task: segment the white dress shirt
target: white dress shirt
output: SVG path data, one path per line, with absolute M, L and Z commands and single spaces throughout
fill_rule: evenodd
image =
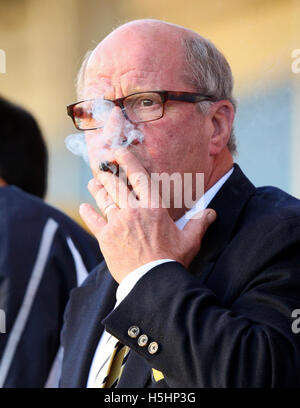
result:
M 130 273 L 125 277 L 119 286 L 116 293 L 116 303 L 114 308 L 116 308 L 129 293 L 138 281 L 143 276 L 153 268 L 158 265 L 168 262 L 176 262 L 171 259 L 161 259 L 159 260 L 153 261 L 141 266 Z M 232 173 L 234 169 L 232 167 L 228 172 L 203 195 L 199 201 L 176 222 L 177 227 L 182 230 L 188 221 L 197 213 L 206 208 L 216 194 Z M 99 356 L 103 349 L 103 345 L 106 343 L 107 339 L 110 335 L 104 330 L 99 342 L 93 358 L 89 373 L 87 384 L 87 388 L 97 388 L 95 380 L 100 367 L 97 363 L 99 360 Z

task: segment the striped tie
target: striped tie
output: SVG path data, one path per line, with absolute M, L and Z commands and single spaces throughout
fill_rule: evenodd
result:
M 112 388 L 116 387 L 120 378 L 130 350 L 128 346 L 121 344 L 119 340 L 112 336 L 110 336 L 107 341 L 103 354 L 102 364 L 100 368 L 96 377 L 96 383 L 99 388 Z

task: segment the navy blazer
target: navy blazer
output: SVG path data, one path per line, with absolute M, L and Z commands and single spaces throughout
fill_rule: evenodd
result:
M 236 164 L 235 170 L 213 199 L 209 206 L 217 211 L 217 220 L 209 228 L 203 240 L 200 251 L 187 270 L 181 264 L 172 262 L 157 266 L 141 278 L 121 304 L 113 311 L 117 284 L 111 276 L 104 262 L 90 274 L 82 287 L 73 290 L 67 309 L 62 337 L 64 357 L 60 387 L 85 387 L 94 353 L 104 328 L 132 349 L 117 387 L 298 387 L 300 383 L 300 335 L 292 332 L 292 311 L 300 307 L 300 201 L 274 187 L 255 188 Z M 140 347 L 136 339 L 129 337 L 128 330 L 133 324 L 149 337 L 149 342 L 156 341 L 159 348 L 155 354 L 150 354 L 147 347 Z M 164 378 L 156 383 L 151 373 L 151 367 L 163 372 Z

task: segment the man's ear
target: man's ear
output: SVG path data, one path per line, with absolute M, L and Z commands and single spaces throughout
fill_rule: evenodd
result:
M 235 113 L 234 112 L 234 108 L 231 102 L 227 100 L 223 100 L 217 102 L 212 105 L 210 112 L 211 120 L 213 128 L 213 132 L 211 136 L 210 153 L 211 155 L 215 155 L 220 153 L 227 144 L 230 137 L 233 122 Z

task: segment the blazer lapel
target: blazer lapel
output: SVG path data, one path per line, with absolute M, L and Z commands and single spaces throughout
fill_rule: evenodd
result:
M 243 208 L 249 199 L 256 191 L 254 186 L 243 173 L 238 165 L 235 163 L 233 173 L 224 184 L 213 199 L 208 207 L 214 209 L 217 214 L 217 220 L 210 226 L 203 239 L 200 251 L 194 259 L 189 268 L 190 272 L 199 277 L 202 283 L 205 282 L 215 266 L 215 262 L 218 257 L 230 240 L 234 231 Z
M 97 276 L 90 285 L 77 288 L 73 290 L 70 302 L 72 302 L 72 310 L 77 310 L 73 318 L 68 316 L 68 321 L 72 323 L 72 327 L 80 327 L 80 337 L 77 332 L 71 333 L 71 327 L 68 327 L 69 332 L 69 336 L 73 337 L 72 342 L 73 354 L 77 357 L 72 362 L 72 386 L 77 388 L 86 386 L 89 372 L 93 357 L 104 328 L 101 322 L 111 311 L 115 304 L 115 293 L 118 285 L 111 276 L 104 262 L 100 265 Z M 131 350 L 122 375 L 117 388 L 126 388 L 130 387 L 137 388 L 143 388 L 150 377 L 151 373 L 150 369 L 146 362 L 137 354 Z M 80 326 L 77 326 L 77 322 L 80 322 Z
M 101 335 L 104 329 L 104 327 L 101 322 L 106 315 L 113 309 L 116 300 L 115 295 L 118 284 L 111 276 L 104 261 L 99 266 L 95 277 L 86 286 L 82 286 L 73 290 L 70 299 L 70 315 L 68 315 L 66 330 L 69 337 L 65 340 L 68 344 L 68 338 L 70 339 L 70 346 L 68 355 L 73 357 L 71 361 L 65 361 L 66 367 L 63 368 L 64 372 L 64 376 L 69 375 L 71 379 L 70 387 L 85 387 L 87 380 L 92 360 Z M 77 331 L 78 327 L 81 330 Z

